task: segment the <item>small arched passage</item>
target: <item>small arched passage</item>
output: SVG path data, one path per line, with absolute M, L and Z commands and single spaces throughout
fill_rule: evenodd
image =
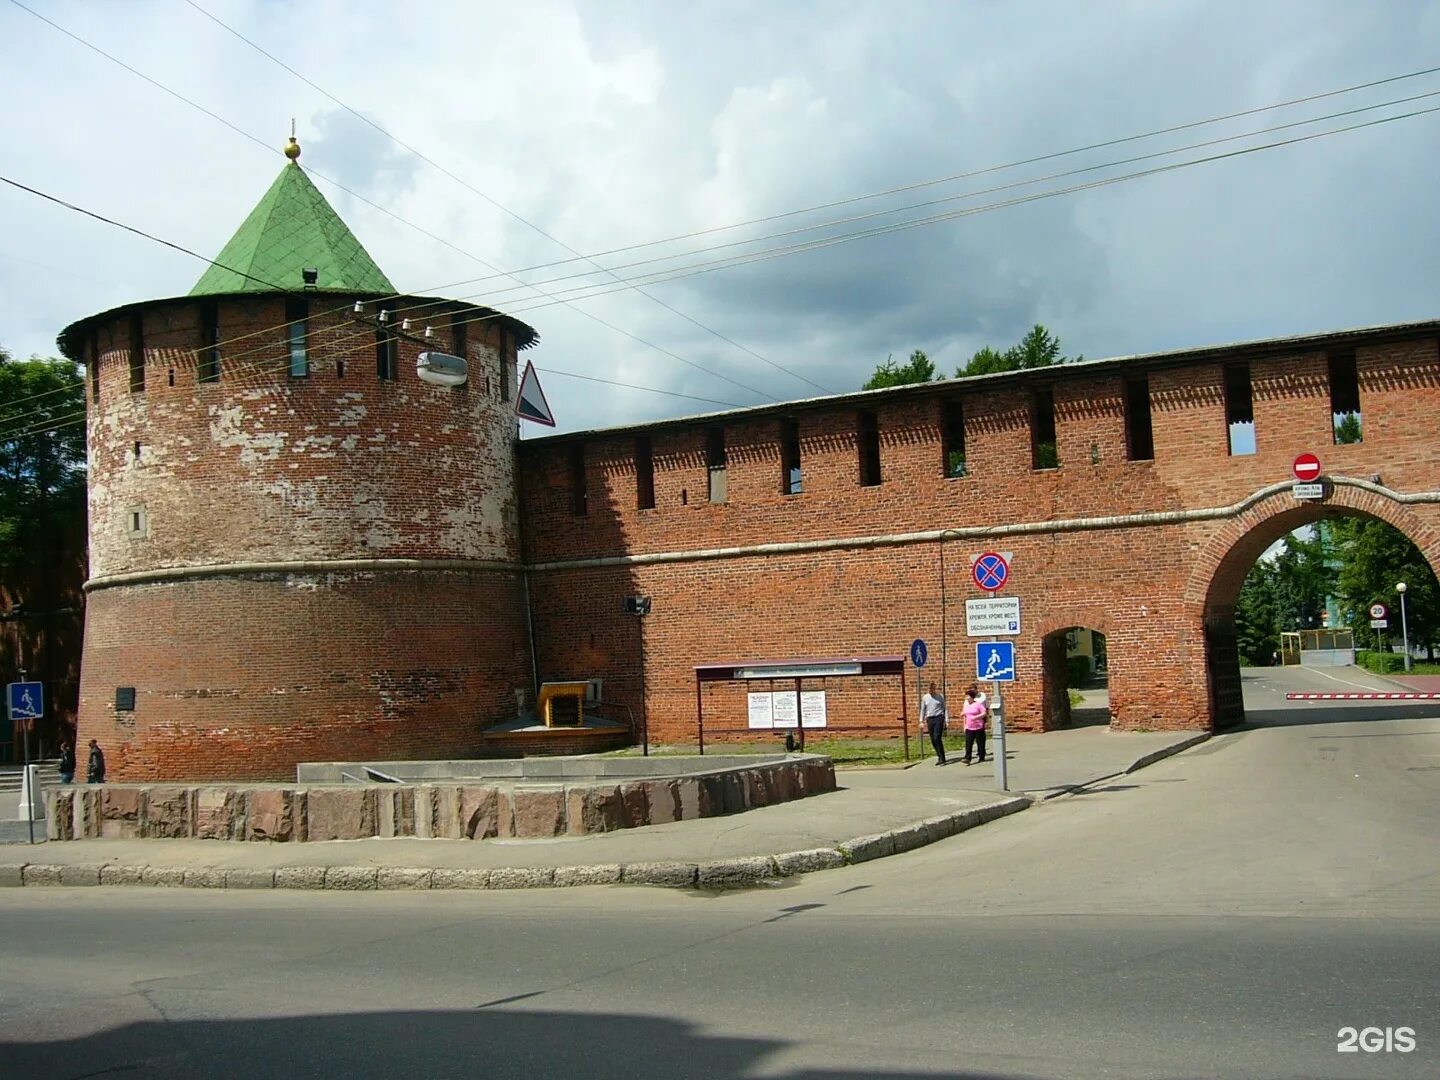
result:
M 1072 726 L 1074 719 L 1068 696 L 1069 682 L 1068 665 L 1070 656 L 1085 650 L 1071 647 L 1072 638 L 1083 632 L 1104 643 L 1112 635 L 1113 623 L 1107 608 L 1097 604 L 1083 602 L 1069 606 L 1045 619 L 1040 624 L 1042 691 L 1041 689 L 1042 731 Z M 1103 656 L 1108 653 L 1107 647 L 1103 644 L 1098 648 Z M 1096 647 L 1092 642 L 1088 649 L 1093 652 Z
M 1108 683 L 1108 654 L 1106 636 L 1102 631 L 1088 626 L 1075 625 L 1054 630 L 1042 637 L 1043 712 L 1047 729 L 1071 727 L 1082 719 L 1094 720 L 1084 712 L 1078 714 L 1070 699 L 1070 691 L 1092 690 Z M 1104 723 L 1109 721 L 1108 710 L 1104 716 Z
M 1186 605 L 1203 626 L 1210 715 L 1214 728 L 1231 727 L 1245 720 L 1235 620 L 1235 611 L 1244 579 L 1262 553 L 1272 544 L 1297 529 L 1327 519 L 1351 516 L 1374 517 L 1391 525 L 1414 542 L 1433 569 L 1440 569 L 1440 509 L 1430 502 L 1411 508 L 1379 485 L 1347 479 L 1335 479 L 1324 502 L 1297 501 L 1287 489 L 1259 498 L 1240 514 L 1230 520 L 1211 538 L 1197 559 L 1186 592 Z

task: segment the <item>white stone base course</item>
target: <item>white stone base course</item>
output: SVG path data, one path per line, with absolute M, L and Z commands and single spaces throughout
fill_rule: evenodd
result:
M 328 867 L 324 873 L 324 888 L 328 890 L 351 891 L 373 890 L 377 888 L 378 880 L 378 867 Z
M 319 889 L 324 887 L 325 877 L 325 867 L 283 867 L 275 870 L 274 888 Z
M 377 887 L 382 890 L 403 889 L 409 890 L 420 889 L 430 889 L 432 885 L 432 871 L 428 869 L 406 868 L 380 868 L 377 880 Z
M 726 889 L 752 886 L 766 880 L 773 880 L 779 876 L 774 858 L 770 856 L 729 859 L 700 864 L 697 874 L 697 887 L 708 889 Z
M 605 865 L 555 868 L 553 884 L 558 887 L 619 884 L 622 878 L 622 866 L 618 864 L 603 864 Z
M 101 884 L 107 886 L 138 886 L 142 884 L 143 872 L 144 868 L 135 866 L 126 866 L 106 865 L 101 872 Z
M 275 885 L 275 871 L 266 869 L 240 868 L 227 870 L 226 875 L 226 889 L 273 889 Z
M 437 869 L 432 872 L 432 889 L 484 889 L 489 887 L 490 870 L 486 869 Z

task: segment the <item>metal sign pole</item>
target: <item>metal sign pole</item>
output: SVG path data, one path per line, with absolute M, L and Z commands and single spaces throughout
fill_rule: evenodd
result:
M 995 763 L 995 773 L 999 790 L 1008 792 L 1008 781 L 1004 724 L 1002 683 L 996 680 L 992 685 L 994 692 L 994 701 L 991 707 L 993 744 L 991 748 Z M 989 594 L 992 599 L 997 595 L 992 589 Z M 995 643 L 999 640 L 992 636 L 991 643 Z
M 904 758 L 907 763 L 910 759 L 910 752 L 908 732 L 908 705 L 906 697 L 906 688 L 902 670 L 900 678 L 901 684 L 901 693 L 902 713 L 900 718 L 902 726 L 902 737 L 904 749 Z
M 919 740 L 920 756 L 922 760 L 926 757 L 926 737 L 928 733 L 923 708 L 923 692 L 922 688 L 923 674 L 922 669 L 916 667 L 917 681 L 917 712 L 922 734 Z
M 30 767 L 30 728 L 33 724 L 33 719 L 26 719 L 23 738 L 23 778 L 22 789 L 24 793 L 24 809 L 28 824 L 29 844 L 34 845 L 34 810 L 35 792 Z M 26 669 L 19 669 L 21 683 L 28 681 Z M 11 719 L 13 730 L 13 715 Z

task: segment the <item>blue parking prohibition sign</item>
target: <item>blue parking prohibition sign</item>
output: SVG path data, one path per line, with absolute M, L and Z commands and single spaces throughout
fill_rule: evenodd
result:
M 1006 584 L 1009 574 L 1009 565 L 1003 556 L 994 552 L 985 552 L 977 558 L 972 569 L 972 576 L 975 583 L 981 589 L 994 592 Z

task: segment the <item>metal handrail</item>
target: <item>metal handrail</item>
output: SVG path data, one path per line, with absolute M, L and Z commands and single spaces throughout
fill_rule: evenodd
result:
M 615 708 L 623 709 L 626 715 L 626 721 L 631 741 L 635 741 L 637 736 L 636 724 L 633 709 L 627 704 L 623 702 L 613 702 L 600 699 L 588 699 L 583 702 L 582 709 L 590 707 Z M 647 757 L 649 752 L 648 739 L 648 725 L 642 725 L 643 730 L 639 732 L 643 755 Z

